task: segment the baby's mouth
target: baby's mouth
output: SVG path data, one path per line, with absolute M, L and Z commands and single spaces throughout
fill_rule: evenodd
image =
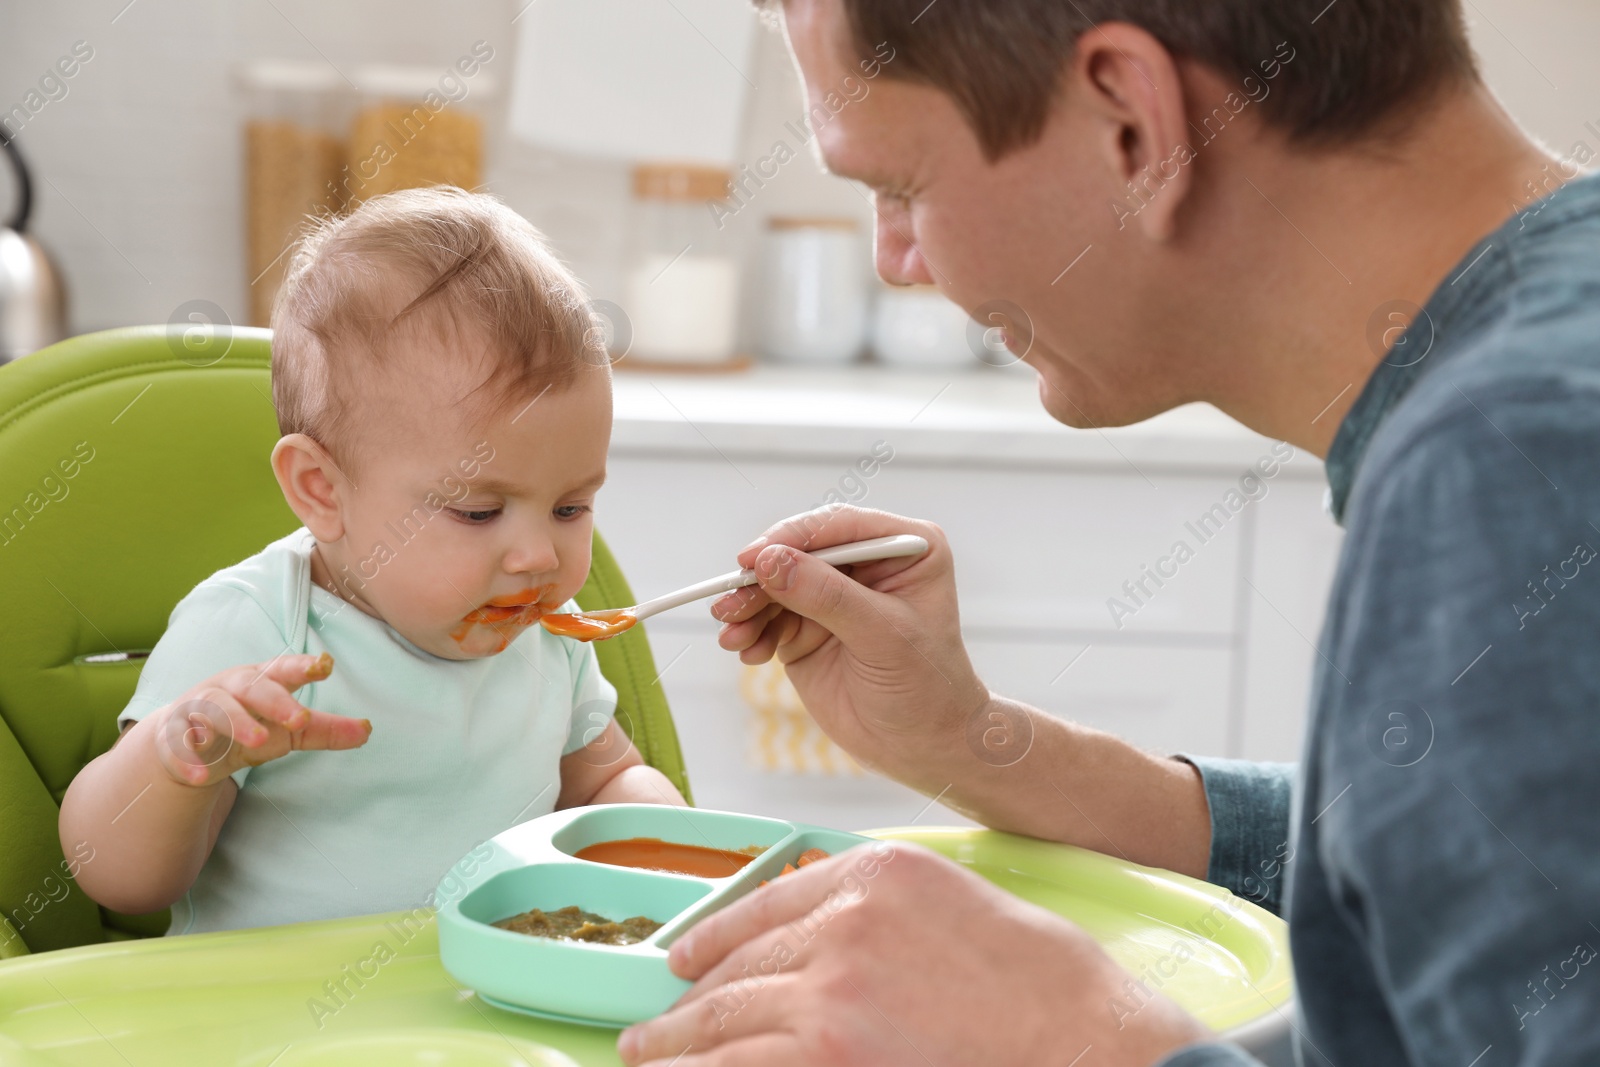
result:
M 498 625 L 508 623 L 531 625 L 546 612 L 542 601 L 547 589 L 535 589 L 493 599 L 464 616 L 464 621 L 471 624 Z
M 479 624 L 498 624 L 515 620 L 520 621 L 524 619 L 529 622 L 537 621 L 542 612 L 537 603 L 522 605 L 487 605 L 468 614 L 464 619 L 469 622 Z

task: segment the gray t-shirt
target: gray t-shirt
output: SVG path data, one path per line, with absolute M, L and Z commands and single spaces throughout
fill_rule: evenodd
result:
M 1290 923 L 1299 1005 L 1294 1035 L 1302 1063 L 1370 1067 L 1393 1064 L 1478 1067 L 1600 1065 L 1600 646 L 1600 179 L 1568 182 L 1487 236 L 1450 273 L 1366 385 L 1339 430 L 1327 460 L 1333 513 L 1348 529 L 1318 650 L 1311 716 L 1301 767 L 1191 758 L 1203 772 L 1213 820 L 1212 880 L 1283 912 Z M 1169 1056 L 1167 1067 L 1253 1062 L 1233 1048 L 1206 1044 Z

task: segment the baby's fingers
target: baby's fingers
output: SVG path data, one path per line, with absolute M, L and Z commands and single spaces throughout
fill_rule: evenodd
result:
M 317 655 L 303 654 L 279 656 L 268 662 L 257 666 L 252 672 L 252 678 L 264 678 L 276 683 L 291 693 L 304 684 L 326 679 L 331 675 L 334 665 L 333 657 L 325 651 Z
M 264 673 L 257 671 L 229 684 L 228 688 L 248 712 L 265 724 L 280 725 L 291 732 L 304 728 L 312 712 L 290 695 L 290 688 Z M 241 740 L 249 737 L 248 731 L 240 731 Z
M 256 718 L 264 724 L 279 725 L 292 732 L 304 728 L 312 712 L 289 694 L 304 684 L 325 679 L 331 674 L 333 663 L 332 656 L 324 652 L 316 656 L 305 654 L 277 657 L 267 663 L 238 668 L 223 676 L 222 685 Z M 247 724 L 242 724 L 236 735 L 240 740 L 252 744 L 261 744 L 266 738 L 264 731 L 251 730 Z
M 372 726 L 369 719 L 359 719 L 310 710 L 308 724 L 292 734 L 292 748 L 299 750 L 331 750 L 355 748 L 364 744 L 372 732 Z

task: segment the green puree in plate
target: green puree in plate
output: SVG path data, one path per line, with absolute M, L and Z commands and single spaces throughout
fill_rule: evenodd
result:
M 574 905 L 548 912 L 537 909 L 494 922 L 495 927 L 531 936 L 612 945 L 630 945 L 645 940 L 663 925 L 646 917 L 638 916 L 615 922 L 597 914 L 583 911 Z

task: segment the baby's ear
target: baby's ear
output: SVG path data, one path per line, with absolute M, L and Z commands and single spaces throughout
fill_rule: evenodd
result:
M 288 505 L 319 541 L 332 542 L 343 537 L 343 494 L 348 483 L 324 447 L 306 434 L 292 433 L 281 438 L 274 448 L 271 457 L 272 468 Z

